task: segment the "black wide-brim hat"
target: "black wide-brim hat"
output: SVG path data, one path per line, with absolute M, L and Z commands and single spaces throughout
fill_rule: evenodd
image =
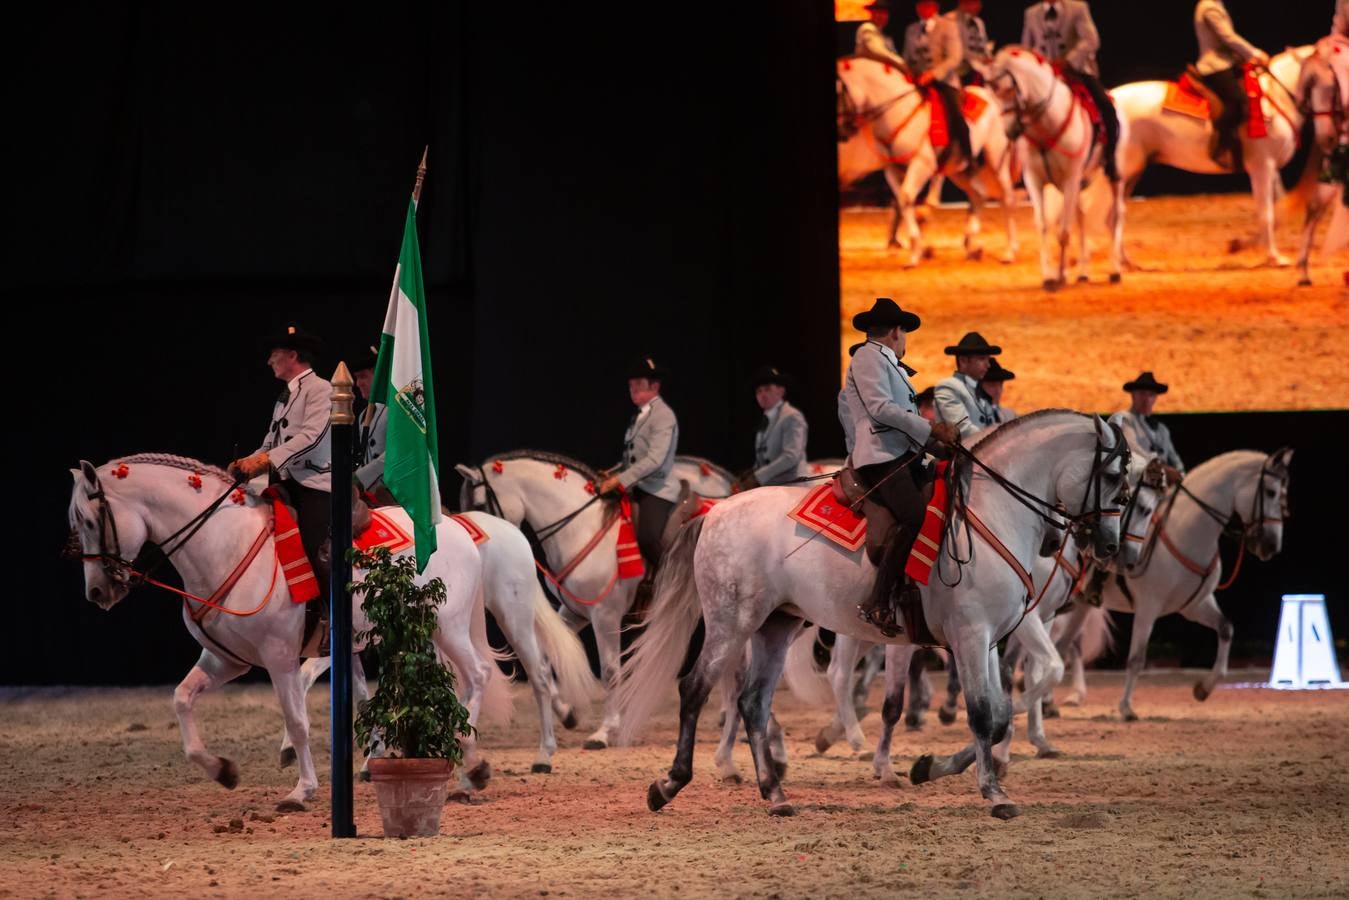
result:
M 349 369 L 353 374 L 367 369 L 372 370 L 377 366 L 378 350 L 376 346 L 368 346 L 355 351 L 350 358 Z
M 669 374 L 668 370 L 661 366 L 651 357 L 643 357 L 633 361 L 626 369 L 626 378 L 646 378 L 650 380 L 665 380 Z
M 991 359 L 989 369 L 981 381 L 996 382 L 1003 382 L 1012 380 L 1016 377 L 1013 371 L 1000 365 L 996 359 Z
M 977 356 L 981 355 L 992 356 L 1000 355 L 1002 348 L 996 345 L 991 345 L 977 332 L 970 332 L 963 336 L 956 345 L 945 347 L 945 355 L 960 356 Z
M 792 377 L 778 368 L 771 366 L 762 366 L 755 371 L 752 381 L 752 388 L 756 389 L 764 385 L 778 385 L 788 389 L 792 386 Z
M 1144 390 L 1153 392 L 1157 394 L 1165 394 L 1169 388 L 1167 384 L 1157 382 L 1152 371 L 1144 371 L 1134 380 L 1123 384 L 1123 390 L 1130 393 Z
M 283 331 L 269 335 L 258 340 L 258 347 L 265 352 L 269 352 L 273 349 L 288 349 L 307 352 L 315 355 L 321 353 L 324 348 L 322 339 L 311 333 L 307 332 L 295 325 L 289 325 Z
M 877 298 L 871 309 L 857 314 L 853 317 L 852 324 L 854 329 L 865 332 L 877 328 L 892 328 L 897 326 L 907 333 L 915 331 L 921 326 L 921 320 L 918 315 L 905 311 L 891 298 Z

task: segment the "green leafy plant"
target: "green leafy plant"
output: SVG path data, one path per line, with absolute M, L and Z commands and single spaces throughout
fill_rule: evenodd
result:
M 353 597 L 363 598 L 362 607 L 372 627 L 356 635 L 359 640 L 370 640 L 379 662 L 380 675 L 375 696 L 361 704 L 355 723 L 358 741 L 368 754 L 380 742 L 390 749 L 390 754 L 407 758 L 440 758 L 459 764 L 462 760 L 460 737 L 473 734 L 466 709 L 456 696 L 453 674 L 438 658 L 431 638 L 437 626 L 436 610 L 446 597 L 444 584 L 438 577 L 419 587 L 415 584 L 416 566 L 412 557 L 393 558 L 387 548 L 381 547 L 365 552 L 353 549 L 347 553 L 353 567 L 365 570 L 365 580 L 348 585 Z

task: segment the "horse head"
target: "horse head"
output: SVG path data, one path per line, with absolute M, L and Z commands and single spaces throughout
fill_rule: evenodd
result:
M 87 600 L 105 610 L 110 609 L 130 593 L 132 564 L 124 555 L 123 547 L 139 548 L 148 540 L 149 528 L 144 518 L 135 511 L 133 504 L 121 502 L 114 506 L 109 491 L 115 492 L 116 482 L 131 476 L 126 466 L 105 465 L 101 471 L 82 459 L 79 468 L 70 469 L 74 483 L 69 508 L 71 537 L 67 552 L 83 562 Z
M 1157 458 L 1146 459 L 1135 455 L 1130 462 L 1129 481 L 1132 489 L 1130 498 L 1123 515 L 1121 525 L 1122 542 L 1119 563 L 1129 569 L 1139 562 L 1145 546 L 1151 521 L 1169 486 L 1179 480 L 1172 474 L 1177 472 Z
M 1263 562 L 1269 559 L 1281 551 L 1284 524 L 1290 513 L 1288 501 L 1289 469 L 1294 450 L 1290 448 L 1281 448 L 1263 459 L 1257 472 L 1239 488 L 1234 498 L 1234 505 L 1243 526 L 1243 538 L 1246 549 Z
M 1319 47 L 1317 52 L 1308 55 L 1302 62 L 1297 81 L 1296 99 L 1299 110 L 1312 121 L 1317 146 L 1326 155 L 1335 150 L 1349 125 L 1346 121 L 1346 109 L 1349 105 L 1349 84 L 1341 84 L 1329 58 L 1329 52 Z
M 1123 510 L 1130 502 L 1129 479 L 1131 452 L 1118 426 L 1107 423 L 1098 416 L 1092 416 L 1095 444 L 1089 463 L 1086 458 L 1065 468 L 1059 487 L 1059 497 L 1070 497 L 1080 492 L 1080 502 L 1076 510 L 1076 523 L 1072 533 L 1078 545 L 1100 561 L 1114 557 L 1120 550 Z
M 1020 114 L 1047 103 L 1057 78 L 1052 65 L 1035 51 L 1018 45 L 1009 45 L 998 51 L 989 67 L 984 86 L 999 99 L 1004 117 L 1013 114 Z

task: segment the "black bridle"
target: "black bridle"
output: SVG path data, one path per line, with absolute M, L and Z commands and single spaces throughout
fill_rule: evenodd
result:
M 143 583 L 165 564 L 195 536 L 226 499 L 244 482 L 237 477 L 226 491 L 200 513 L 160 543 L 147 539 L 142 545 L 134 559 L 128 560 L 122 554 L 115 517 L 101 480 L 95 476 L 91 491 L 86 487 L 86 496 L 92 506 L 96 504 L 99 543 L 97 553 L 84 553 L 78 529 L 72 526 L 63 554 L 65 558 L 86 562 L 97 561 L 110 581 L 129 590 Z
M 862 126 L 873 122 L 900 101 L 918 92 L 919 88 L 913 87 L 868 110 L 861 109 L 853 98 L 844 79 L 840 76 L 836 76 L 836 87 L 838 98 L 836 113 L 837 139 L 839 143 L 843 143 L 861 130 Z
M 479 477 L 475 480 L 466 479 L 469 489 L 469 505 L 471 509 L 486 512 L 491 515 L 504 518 L 504 510 L 494 488 L 486 476 L 484 466 L 480 465 L 475 468 Z M 555 536 L 591 506 L 602 500 L 602 496 L 597 492 L 592 498 L 574 510 L 548 525 L 532 529 L 540 543 Z M 473 492 L 480 487 L 484 489 L 485 503 L 480 505 L 473 502 Z

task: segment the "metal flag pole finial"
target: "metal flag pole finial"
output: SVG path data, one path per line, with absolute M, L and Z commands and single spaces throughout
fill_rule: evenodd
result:
M 429 150 L 429 144 L 424 149 L 423 155 L 417 169 L 413 192 L 413 198 L 414 204 L 419 203 L 421 193 L 427 169 L 427 162 Z

